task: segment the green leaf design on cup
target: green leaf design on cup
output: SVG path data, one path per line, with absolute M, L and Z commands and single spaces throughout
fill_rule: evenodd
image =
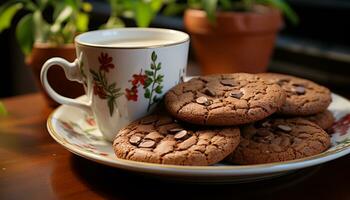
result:
M 151 59 L 150 70 L 145 70 L 145 74 L 147 77 L 144 87 L 145 89 L 144 97 L 150 100 L 148 100 L 147 113 L 151 108 L 152 106 L 160 100 L 160 97 L 156 95 L 158 94 L 162 94 L 163 84 L 162 86 L 164 75 L 160 74 L 159 75 L 159 70 L 161 70 L 161 62 L 157 63 L 157 59 L 158 57 L 154 50 L 151 55 Z

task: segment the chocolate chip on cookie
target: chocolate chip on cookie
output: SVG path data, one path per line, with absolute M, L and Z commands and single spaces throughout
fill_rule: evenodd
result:
M 307 120 L 300 118 L 271 118 L 264 121 L 269 122 L 270 126 L 264 127 L 253 124 L 247 125 L 241 128 L 241 143 L 234 152 L 227 157 L 228 161 L 238 164 L 256 164 L 278 162 L 302 158 L 318 154 L 329 148 L 330 144 L 330 139 L 327 133 L 321 128 L 315 124 Z
M 213 97 L 217 95 L 216 94 L 215 91 L 209 88 L 205 88 L 204 93 L 209 96 Z
M 280 85 L 285 91 L 287 96 L 286 101 L 278 113 L 286 115 L 299 116 L 313 115 L 322 112 L 327 109 L 327 108 L 331 102 L 331 95 L 330 90 L 326 88 L 306 79 L 298 78 L 293 76 L 280 74 L 270 73 L 259 74 L 260 77 L 272 83 L 276 83 Z
M 118 158 L 136 161 L 165 164 L 184 165 L 210 165 L 219 162 L 232 152 L 238 146 L 240 139 L 240 133 L 239 129 L 234 127 L 212 128 L 201 128 L 194 125 L 188 125 L 174 121 L 168 114 L 153 114 L 130 124 L 125 128 L 119 131 L 113 143 L 114 150 Z
M 237 73 L 233 74 L 212 75 L 199 77 L 178 85 L 171 89 L 165 96 L 165 106 L 171 115 L 179 119 L 193 124 L 210 125 L 238 125 L 252 122 L 260 120 L 270 115 L 279 109 L 285 101 L 285 93 L 278 84 L 268 82 L 255 75 L 243 73 Z

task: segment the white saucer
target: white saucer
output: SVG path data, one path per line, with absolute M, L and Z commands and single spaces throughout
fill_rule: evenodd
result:
M 183 181 L 218 182 L 242 182 L 259 180 L 278 176 L 299 169 L 321 164 L 338 158 L 350 153 L 350 102 L 341 96 L 332 94 L 333 101 L 329 108 L 337 119 L 333 127 L 337 130 L 331 137 L 332 143 L 332 147 L 319 155 L 291 161 L 266 164 L 252 165 L 228 165 L 224 163 L 218 164 L 214 166 L 180 166 L 155 164 L 131 161 L 119 159 L 115 156 L 110 142 L 104 140 L 96 126 L 93 118 L 80 109 L 63 105 L 57 108 L 48 118 L 47 125 L 50 135 L 60 144 L 70 151 L 75 154 L 96 162 L 118 168 L 147 174 L 172 179 L 179 179 Z

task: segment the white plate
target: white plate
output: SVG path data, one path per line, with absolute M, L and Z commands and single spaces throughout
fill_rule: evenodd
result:
M 115 156 L 110 142 L 105 141 L 96 126 L 93 118 L 80 109 L 63 105 L 56 109 L 48 118 L 47 125 L 50 135 L 60 144 L 70 151 L 75 154 L 96 162 L 118 168 L 162 177 L 172 179 L 179 179 L 183 181 L 228 182 L 238 182 L 259 180 L 278 176 L 295 170 L 317 165 L 332 160 L 336 159 L 350 153 L 350 102 L 339 95 L 332 94 L 333 101 L 329 108 L 336 118 L 336 122 L 333 127 L 335 130 L 331 137 L 332 147 L 326 151 L 318 155 L 291 161 L 266 164 L 252 165 L 230 165 L 222 163 L 212 166 L 186 166 L 166 165 L 138 162 L 119 159 Z

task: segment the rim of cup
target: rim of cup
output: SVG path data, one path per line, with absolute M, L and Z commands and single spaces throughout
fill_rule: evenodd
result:
M 118 28 L 114 29 L 98 30 L 86 32 L 78 35 L 75 39 L 75 43 L 78 45 L 101 48 L 122 49 L 134 49 L 155 48 L 168 46 L 172 46 L 184 43 L 189 41 L 190 36 L 186 33 L 181 31 L 169 29 L 159 28 Z M 118 40 L 128 41 L 137 40 L 141 41 L 144 40 L 158 40 L 158 42 L 154 44 L 142 44 L 130 46 L 131 45 L 124 45 L 127 43 L 125 42 L 118 44 Z M 113 38 L 117 43 L 110 44 L 113 42 Z

